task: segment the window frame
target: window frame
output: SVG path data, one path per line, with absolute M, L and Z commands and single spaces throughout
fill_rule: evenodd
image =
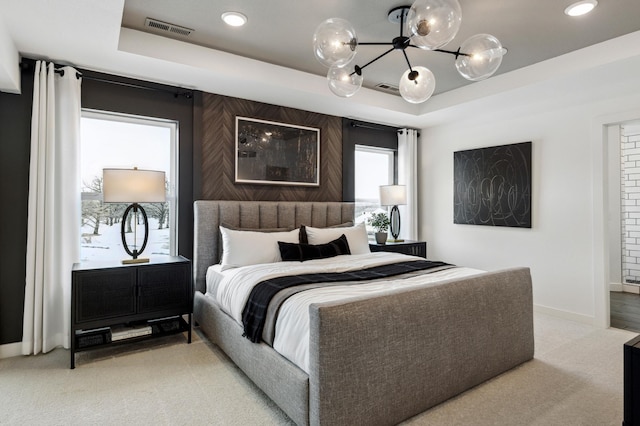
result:
M 179 229 L 178 231 L 179 201 L 179 177 L 180 173 L 179 168 L 179 122 L 175 120 L 124 113 L 87 108 L 81 108 L 81 119 L 86 118 L 124 123 L 161 127 L 168 128 L 170 133 L 170 157 L 169 184 L 166 196 L 166 201 L 169 205 L 169 256 L 176 256 L 178 253 Z M 102 193 L 83 192 L 81 187 L 81 201 L 94 200 L 103 201 L 103 197 Z

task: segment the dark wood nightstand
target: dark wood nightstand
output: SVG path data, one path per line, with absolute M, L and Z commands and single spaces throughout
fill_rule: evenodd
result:
M 72 271 L 71 328 L 71 340 L 70 369 L 75 368 L 75 353 L 104 346 L 186 331 L 188 343 L 191 343 L 191 326 L 193 307 L 193 295 L 191 261 L 181 256 L 159 256 L 151 258 L 149 263 L 130 264 L 124 265 L 119 262 L 91 262 L 74 264 Z M 187 315 L 188 321 L 184 320 L 183 315 Z
M 385 244 L 369 243 L 370 249 L 373 252 L 378 252 L 382 251 L 391 252 L 395 252 L 409 255 L 418 256 L 426 258 L 427 254 L 426 242 L 420 241 L 405 240 L 401 242 L 388 242 Z

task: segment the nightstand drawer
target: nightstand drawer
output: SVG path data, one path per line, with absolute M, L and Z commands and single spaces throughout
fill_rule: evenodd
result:
M 86 271 L 75 276 L 74 295 L 76 315 L 75 322 L 80 323 L 101 319 L 105 319 L 136 314 L 135 298 L 136 284 L 136 273 L 134 269 L 111 271 L 107 274 L 104 270 Z
M 160 266 L 153 268 L 140 269 L 138 277 L 138 313 L 170 310 L 190 310 L 191 298 L 191 280 L 190 273 L 191 269 L 188 263 Z

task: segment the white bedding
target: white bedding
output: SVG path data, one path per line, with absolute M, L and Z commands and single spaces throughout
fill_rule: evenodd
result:
M 399 288 L 408 288 L 433 284 L 445 280 L 475 275 L 485 271 L 463 267 L 453 268 L 405 279 L 390 279 L 386 281 L 355 285 L 336 286 L 312 289 L 295 294 L 286 300 L 281 306 L 275 329 L 275 336 L 273 346 L 275 350 L 308 373 L 309 356 L 308 352 L 309 336 L 309 306 L 313 303 L 327 302 L 383 293 Z M 387 252 L 379 252 L 357 255 L 346 255 L 303 262 L 280 262 L 247 266 L 221 271 L 220 265 L 211 266 L 207 272 L 207 293 L 217 300 L 223 310 L 231 316 L 238 324 L 242 325 L 242 312 L 252 288 L 258 283 L 266 279 L 285 275 L 321 272 L 342 272 L 420 258 Z

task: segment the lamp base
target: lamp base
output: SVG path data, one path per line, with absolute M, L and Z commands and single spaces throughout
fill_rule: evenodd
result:
M 149 258 L 138 258 L 134 259 L 126 259 L 122 260 L 122 264 L 130 264 L 147 263 L 150 261 Z
M 397 205 L 394 205 L 391 210 L 390 217 L 390 228 L 391 238 L 390 242 L 401 242 L 402 240 L 398 238 L 400 231 L 400 213 Z
M 124 264 L 147 263 L 150 259 L 137 257 L 144 251 L 148 241 L 149 230 L 148 219 L 146 212 L 143 207 L 136 203 L 133 203 L 127 207 L 122 218 L 121 229 L 121 238 L 123 247 L 128 255 L 132 256 L 132 259 L 126 259 L 121 262 Z M 131 210 L 133 213 L 133 222 L 134 228 L 133 232 L 134 238 L 134 244 L 136 240 L 138 217 L 137 213 L 140 212 L 143 218 L 144 234 L 144 240 L 142 245 L 139 249 L 134 245 L 136 247 L 133 251 L 130 249 L 126 240 L 126 226 L 128 215 Z

